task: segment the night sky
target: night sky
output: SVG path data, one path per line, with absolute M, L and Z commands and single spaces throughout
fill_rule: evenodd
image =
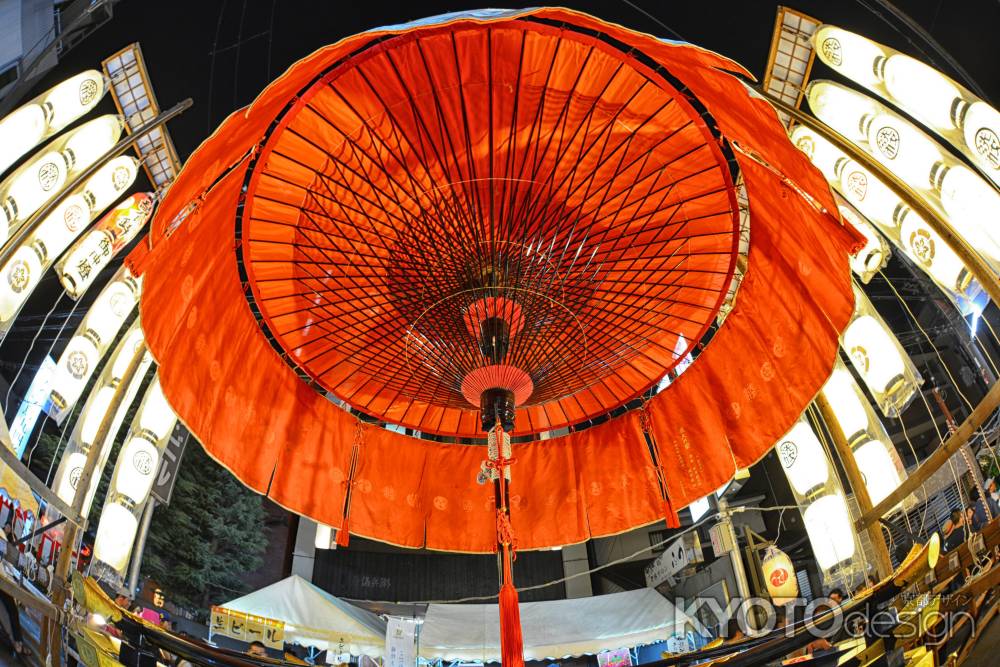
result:
M 251 102 L 264 85 L 311 51 L 355 33 L 380 26 L 458 10 L 478 8 L 482 5 L 466 0 L 439 2 L 264 0 L 213 0 L 162 2 L 124 0 L 115 7 L 115 18 L 68 53 L 37 87 L 36 93 L 66 77 L 87 68 L 100 68 L 100 61 L 131 42 L 140 42 L 160 106 L 164 109 L 189 96 L 195 106 L 168 126 L 182 161 L 232 111 Z M 762 77 L 778 3 L 762 0 L 679 2 L 656 0 L 578 2 L 570 0 L 561 4 L 659 36 L 690 41 L 733 58 Z M 1000 60 L 997 56 L 997 30 L 1000 25 L 1000 4 L 995 0 L 900 0 L 895 4 L 925 29 L 967 70 L 994 102 L 1000 98 Z M 85 311 L 87 298 L 63 327 L 73 305 L 66 296 L 58 303 L 58 284 L 51 271 L 23 311 L 18 324 L 0 347 L 3 374 L 9 381 L 28 351 L 26 367 L 15 387 L 7 412 L 9 418 L 36 365 L 53 344 L 56 357 Z M 821 20 L 852 30 L 939 65 L 942 70 L 959 79 L 914 33 L 900 26 L 877 0 L 807 1 L 788 4 Z M 539 3 L 489 2 L 487 6 L 522 7 Z M 97 110 L 103 113 L 115 112 L 109 95 Z M 817 63 L 813 78 L 826 77 L 821 64 Z M 100 291 L 97 285 L 90 290 L 90 300 Z

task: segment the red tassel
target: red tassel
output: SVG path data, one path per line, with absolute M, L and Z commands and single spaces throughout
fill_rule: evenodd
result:
M 677 513 L 673 508 L 669 499 L 664 499 L 664 515 L 667 529 L 676 529 L 681 527 L 679 517 Z
M 336 531 L 336 537 L 335 541 L 338 547 L 348 547 L 349 543 L 348 517 L 345 517 L 341 528 Z
M 524 667 L 522 632 L 519 611 L 518 594 L 508 576 L 499 593 L 500 634 L 501 648 L 501 662 L 504 667 Z

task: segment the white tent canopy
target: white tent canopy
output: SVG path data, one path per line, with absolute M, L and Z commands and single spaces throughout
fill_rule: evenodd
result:
M 384 650 L 386 623 L 376 615 L 347 603 L 320 589 L 296 574 L 285 579 L 222 605 L 226 609 L 264 617 L 285 622 L 285 640 L 324 649 L 356 655 L 381 656 Z
M 691 619 L 652 588 L 636 590 L 587 598 L 520 603 L 520 613 L 524 642 L 524 657 L 531 660 L 554 659 L 646 644 L 664 640 L 676 634 L 683 634 Z M 421 657 L 495 662 L 500 660 L 499 616 L 498 605 L 462 604 L 430 604 L 420 633 L 419 650 Z

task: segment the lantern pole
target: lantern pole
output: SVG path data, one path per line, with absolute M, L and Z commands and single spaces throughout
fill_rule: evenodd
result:
M 137 587 L 141 564 L 147 536 L 156 502 L 155 498 L 149 497 L 143 512 L 142 518 L 138 534 L 133 548 L 132 559 L 129 570 L 127 585 L 130 591 L 135 591 Z
M 194 105 L 190 97 L 140 127 L 121 140 L 85 169 L 73 180 L 62 187 L 58 194 L 37 211 L 7 239 L 0 251 L 0 266 L 4 266 L 31 233 L 73 192 L 110 161 L 123 153 L 141 139 Z
M 102 447 L 99 445 L 109 436 L 114 417 L 126 396 L 127 388 L 139 368 L 146 353 L 146 344 L 141 342 L 134 354 L 114 391 L 89 451 L 76 487 L 71 508 L 72 516 L 81 516 L 86 498 L 99 461 Z M 52 586 L 52 602 L 58 608 L 62 608 L 66 600 L 66 583 L 71 565 L 73 551 L 80 531 L 75 524 L 69 523 L 66 530 L 53 577 Z M 51 627 L 49 631 L 48 662 L 58 665 L 61 648 L 61 633 L 58 627 Z
M 861 515 L 869 513 L 873 506 L 867 487 L 842 428 L 833 411 L 832 406 L 821 391 L 814 400 L 833 442 L 854 493 Z M 875 566 L 880 580 L 889 576 L 893 570 L 889 553 L 882 534 L 880 525 L 873 523 L 865 526 L 875 553 Z

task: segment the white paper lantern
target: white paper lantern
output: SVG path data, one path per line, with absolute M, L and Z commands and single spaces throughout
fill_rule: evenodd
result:
M 804 125 L 797 125 L 791 132 L 790 137 L 793 144 L 807 155 L 826 177 L 828 181 L 836 181 L 836 166 L 838 161 L 846 157 L 844 153 L 831 143 Z
M 112 115 L 104 115 L 86 123 L 71 132 L 67 137 L 62 151 L 70 171 L 75 173 L 81 171 L 94 162 L 116 144 L 121 135 L 123 124 L 120 117 Z
M 124 571 L 128 563 L 138 526 L 138 522 L 132 511 L 117 503 L 109 503 L 103 508 L 94 544 L 94 558 L 109 565 L 119 572 Z
M 778 443 L 776 447 L 779 459 L 792 487 L 800 496 L 805 496 L 811 491 L 825 484 L 829 478 L 828 462 L 823 447 L 808 424 L 800 420 L 792 428 Z
M 113 382 L 119 382 L 124 375 L 129 365 L 136 355 L 140 347 L 144 341 L 144 335 L 141 328 L 137 328 L 128 334 L 121 348 L 121 353 L 117 355 L 112 364 L 111 376 Z
M 137 295 L 124 280 L 116 280 L 109 284 L 94 303 L 86 318 L 86 331 L 90 331 L 104 344 L 110 343 L 120 329 L 122 324 L 134 307 L 137 301 Z
M 41 205 L 58 192 L 66 182 L 68 175 L 67 165 L 63 155 L 56 151 L 50 150 L 35 158 L 21 169 L 12 177 L 0 203 L 7 226 L 2 237 L 4 241 L 16 223 L 26 220 L 39 209 Z
M 2 270 L 2 283 L 0 283 L 0 321 L 8 321 L 18 312 L 21 306 L 34 289 L 41 277 L 43 270 L 42 258 L 35 248 L 28 246 L 20 246 Z
M 169 436 L 175 425 L 177 418 L 163 394 L 159 378 L 157 378 L 151 386 L 139 417 L 139 426 L 142 431 L 149 431 L 158 441 Z
M 866 169 L 852 159 L 841 159 L 837 164 L 837 177 L 839 188 L 846 198 L 868 219 L 885 227 L 892 228 L 897 226 L 895 219 L 897 211 L 902 204 L 901 200 L 884 184 Z
M 143 438 L 133 436 L 122 450 L 115 480 L 115 490 L 138 504 L 145 502 L 159 465 L 159 453 L 154 445 Z
M 959 164 L 939 169 L 937 173 L 937 182 L 942 205 L 953 228 L 963 236 L 967 242 L 981 252 L 995 259 L 1000 259 L 1000 232 L 997 228 L 996 221 L 1000 220 L 1000 196 L 993 187 L 969 169 Z
M 872 503 L 876 505 L 890 495 L 900 485 L 901 480 L 894 461 L 887 450 L 886 444 L 876 440 L 870 440 L 857 447 L 854 451 L 854 458 L 863 477 Z
M 69 409 L 79 397 L 93 371 L 100 359 L 100 353 L 92 340 L 85 336 L 74 336 L 67 345 L 59 360 L 51 394 L 52 401 L 56 408 L 60 410 Z
M 316 549 L 330 549 L 333 538 L 332 528 L 330 526 L 319 523 L 317 525 L 314 543 Z
M 844 368 L 835 368 L 822 390 L 849 444 L 854 443 L 865 436 L 869 426 L 868 414 L 858 393 L 855 382 L 849 371 Z
M 977 157 L 976 161 L 990 177 L 995 182 L 1000 182 L 1000 113 L 994 108 L 982 101 L 975 101 L 966 112 L 963 121 L 963 135 L 967 146 L 972 154 Z
M 816 116 L 843 136 L 855 142 L 864 142 L 868 139 L 864 128 L 868 120 L 879 111 L 875 102 L 866 96 L 828 81 L 815 81 L 806 88 L 810 108 Z
M 108 412 L 115 390 L 110 386 L 103 386 L 98 391 L 93 400 L 89 402 L 84 411 L 80 433 L 81 443 L 86 447 L 93 446 L 101 424 Z
M 904 363 L 890 335 L 875 318 L 869 315 L 862 315 L 851 322 L 845 330 L 843 336 L 843 346 L 858 372 L 873 391 L 892 394 L 904 380 Z
M 792 561 L 785 552 L 774 546 L 768 546 L 761 563 L 763 576 L 769 594 L 775 605 L 784 605 L 791 601 L 798 596 L 799 590 L 794 568 Z
M 21 107 L 0 120 L 0 174 L 4 171 L 35 145 L 45 136 L 47 125 L 44 111 L 41 105 L 36 103 L 32 103 Z
M 832 493 L 817 499 L 808 506 L 803 513 L 804 524 L 818 564 L 822 570 L 828 570 L 854 556 L 855 550 L 854 534 L 847 506 L 844 497 L 839 493 Z
M 866 220 L 859 216 L 849 206 L 841 205 L 837 207 L 843 217 L 858 231 L 866 238 L 865 246 L 849 259 L 852 270 L 863 282 L 867 282 L 873 274 L 885 265 L 888 260 L 889 252 L 887 245 L 872 225 Z
M 100 168 L 87 182 L 85 186 L 85 192 L 95 213 L 101 212 L 122 196 L 125 191 L 133 184 L 138 172 L 138 162 L 130 156 L 118 156 Z
M 958 294 L 964 293 L 971 280 L 971 274 L 956 254 L 925 221 L 908 208 L 900 212 L 900 242 L 909 256 L 945 289 Z
M 60 477 L 56 487 L 59 498 L 68 505 L 72 505 L 75 493 L 87 459 L 87 455 L 82 452 L 77 451 L 67 455 L 64 462 L 60 467 Z
M 98 70 L 87 70 L 64 81 L 51 89 L 39 98 L 40 105 L 44 107 L 48 120 L 48 130 L 50 134 L 56 133 L 94 108 L 106 91 L 104 76 Z
M 886 52 L 877 44 L 861 36 L 830 25 L 823 25 L 815 31 L 812 39 L 817 56 L 827 65 L 841 74 L 867 87 L 879 84 L 882 79 L 882 69 L 886 63 Z
M 898 177 L 911 187 L 920 190 L 932 190 L 932 175 L 936 166 L 944 159 L 940 150 L 934 142 L 911 125 L 887 113 L 875 113 L 866 125 L 867 139 L 871 154 Z
M 934 129 L 948 131 L 959 127 L 960 119 L 968 105 L 962 101 L 960 91 L 956 85 L 929 66 L 903 54 L 893 54 L 886 59 L 884 70 L 884 85 L 893 101 L 908 113 Z

